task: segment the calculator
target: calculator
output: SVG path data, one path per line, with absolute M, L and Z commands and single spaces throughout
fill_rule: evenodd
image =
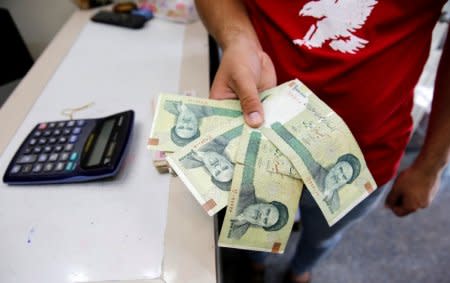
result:
M 129 143 L 134 121 L 134 112 L 130 110 L 106 117 L 95 119 L 85 119 L 45 122 L 37 124 L 24 141 L 8 166 L 3 178 L 3 182 L 9 184 L 20 184 L 25 185 L 59 183 L 68 183 L 90 181 L 110 177 L 116 175 L 124 158 Z

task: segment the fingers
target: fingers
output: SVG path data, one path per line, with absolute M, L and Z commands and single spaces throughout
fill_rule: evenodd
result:
M 236 99 L 237 97 L 235 93 L 229 88 L 226 80 L 218 73 L 215 78 L 211 87 L 210 93 L 209 97 L 212 99 L 218 99 L 216 100 L 227 99 Z
M 418 209 L 416 206 L 411 206 L 411 201 L 407 199 L 402 190 L 398 189 L 394 186 L 390 192 L 389 193 L 386 199 L 385 204 L 386 207 L 391 209 L 396 216 L 403 217 L 414 212 Z
M 244 118 L 247 124 L 252 127 L 258 127 L 262 124 L 264 120 L 263 115 L 263 108 L 259 98 L 257 86 L 254 78 L 251 72 L 247 70 L 241 70 L 241 72 L 238 72 L 233 76 L 231 78 L 230 86 L 239 97 L 244 115 Z
M 276 76 L 274 66 L 269 56 L 264 52 L 257 50 L 253 47 L 243 46 L 236 46 L 240 48 L 230 48 L 224 52 L 222 60 L 211 88 L 210 98 L 215 99 L 230 99 L 239 98 L 243 112 L 244 119 L 249 126 L 254 127 L 260 127 L 264 120 L 263 108 L 260 101 L 259 92 L 276 86 Z
M 393 209 L 392 208 L 397 206 L 397 204 L 401 204 L 402 202 L 399 191 L 395 189 L 395 186 L 393 186 L 393 187 L 390 192 L 389 192 L 385 201 L 385 207 L 389 208 Z
M 244 114 L 244 118 L 247 124 L 252 127 L 259 127 L 263 122 L 263 110 L 258 93 L 257 87 L 251 72 L 241 71 L 227 80 L 219 74 L 216 77 L 211 88 L 210 98 L 215 99 L 230 99 L 239 98 L 242 108 Z
M 407 209 L 401 206 L 396 206 L 391 208 L 394 214 L 398 216 L 399 217 L 403 217 L 407 215 L 416 211 L 416 210 Z

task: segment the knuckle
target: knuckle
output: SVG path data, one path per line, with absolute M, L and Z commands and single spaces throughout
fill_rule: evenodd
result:
M 421 202 L 419 206 L 421 208 L 426 208 L 431 204 L 430 200 L 425 200 Z
M 258 106 L 258 100 L 254 97 L 251 95 L 245 95 L 240 97 L 241 104 L 243 108 L 244 109 L 249 111 L 252 110 L 257 110 Z

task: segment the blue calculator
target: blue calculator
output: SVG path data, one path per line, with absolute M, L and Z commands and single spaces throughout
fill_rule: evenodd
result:
M 83 119 L 38 123 L 24 141 L 10 163 L 3 178 L 3 183 L 24 185 L 59 183 L 68 183 L 90 181 L 110 177 L 116 175 L 124 158 L 129 143 L 134 121 L 134 112 L 131 110 L 96 119 Z

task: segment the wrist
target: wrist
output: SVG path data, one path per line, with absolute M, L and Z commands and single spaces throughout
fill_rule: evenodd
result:
M 219 45 L 224 51 L 231 46 L 239 44 L 246 44 L 250 46 L 255 49 L 262 50 L 261 46 L 255 32 L 252 30 L 244 29 L 240 27 L 234 26 L 226 26 L 221 29 L 221 31 L 217 33 L 218 35 L 216 39 Z
M 431 177 L 434 178 L 439 175 L 445 167 L 447 163 L 447 160 L 441 156 L 432 156 L 423 154 L 419 154 L 419 155 L 414 162 L 412 166 L 414 168 L 422 172 L 423 176 L 427 177 Z

